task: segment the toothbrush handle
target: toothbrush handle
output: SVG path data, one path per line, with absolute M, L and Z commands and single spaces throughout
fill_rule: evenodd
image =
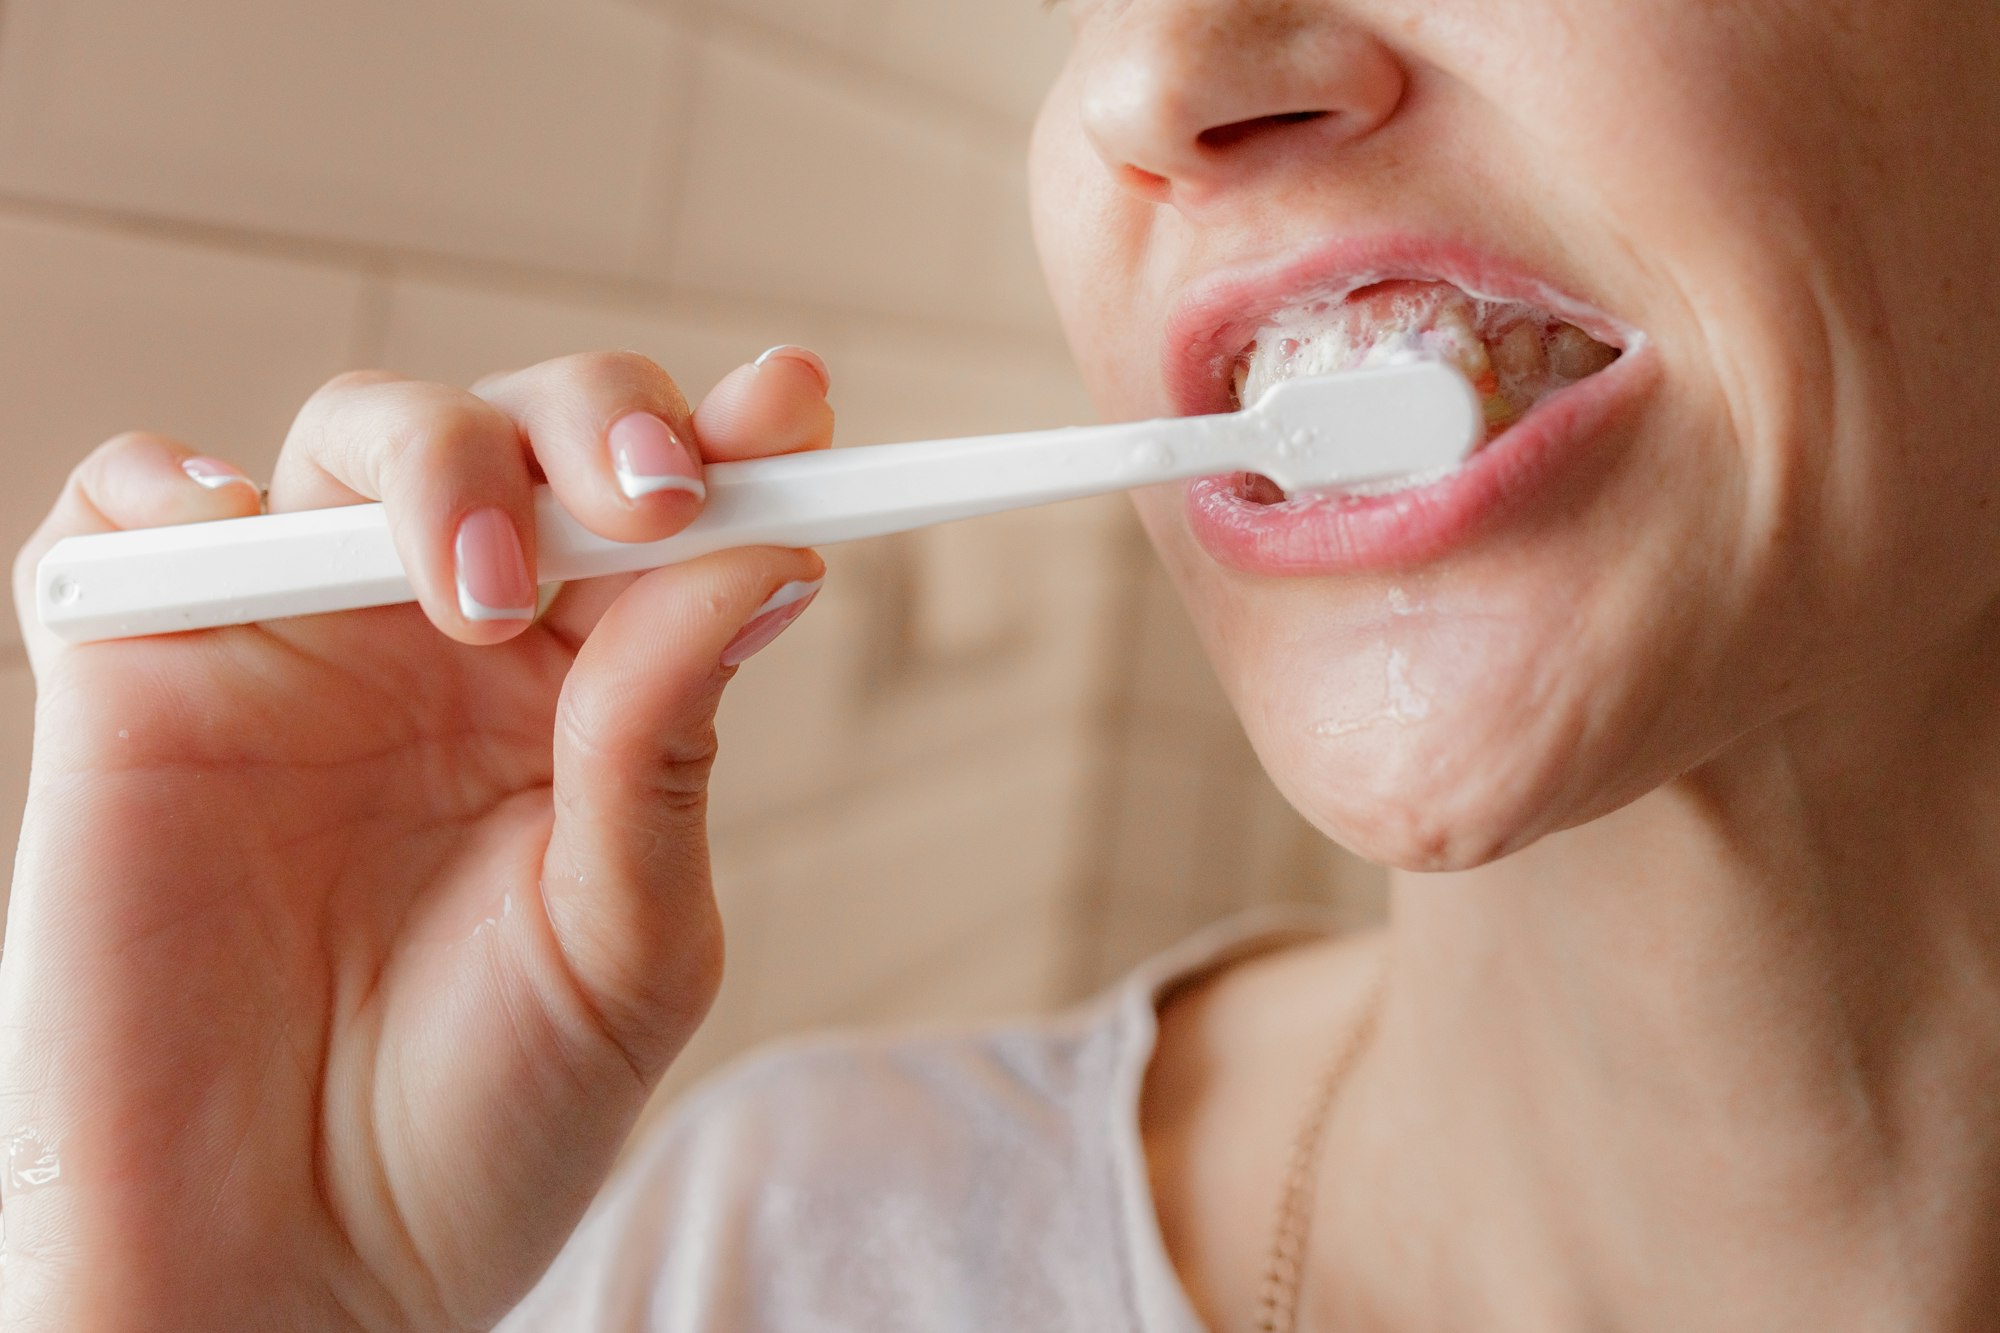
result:
M 535 495 L 538 576 L 547 583 L 655 568 L 728 548 L 760 545 L 811 546 L 897 532 L 950 520 L 1230 469 L 1231 433 L 1198 418 L 848 449 L 712 465 L 704 471 L 709 494 L 702 513 L 688 529 L 660 542 L 637 544 L 606 540 L 581 527 L 543 487 Z M 379 503 L 64 539 L 43 558 L 37 577 L 38 612 L 45 627 L 71 643 L 181 631 L 408 602 L 414 598 Z

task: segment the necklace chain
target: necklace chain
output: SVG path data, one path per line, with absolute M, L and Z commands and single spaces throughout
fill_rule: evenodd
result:
M 1305 1269 L 1325 1131 L 1335 1099 L 1372 1035 L 1378 1019 L 1385 978 L 1379 973 L 1370 985 L 1359 1017 L 1348 1031 L 1316 1083 L 1294 1141 L 1284 1177 L 1273 1241 L 1261 1286 L 1253 1327 L 1260 1333 L 1296 1333 L 1299 1299 Z

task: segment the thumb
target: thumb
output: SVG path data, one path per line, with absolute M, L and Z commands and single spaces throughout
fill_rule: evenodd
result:
M 544 899 L 558 944 L 596 1018 L 643 1079 L 658 1077 L 703 1019 L 721 981 L 722 928 L 712 889 L 706 831 L 706 787 L 716 748 L 714 714 L 735 665 L 803 612 L 825 570 L 813 552 L 760 548 L 728 552 L 653 572 L 629 587 L 598 622 L 572 666 L 560 699 L 554 747 L 554 824 L 544 864 Z

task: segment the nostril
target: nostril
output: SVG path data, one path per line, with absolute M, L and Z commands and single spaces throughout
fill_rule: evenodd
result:
M 1201 146 L 1210 149 L 1223 150 L 1270 130 L 1317 121 L 1332 114 L 1324 109 L 1275 114 L 1236 122 L 1204 130 L 1197 138 Z

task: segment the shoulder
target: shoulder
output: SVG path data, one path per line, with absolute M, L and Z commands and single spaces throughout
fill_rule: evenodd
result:
M 835 1037 L 776 1048 L 740 1063 L 689 1097 L 635 1153 L 509 1330 L 598 1327 L 692 1330 L 1007 1327 L 1084 1328 L 1116 1322 L 1104 1258 L 1114 1258 L 1122 1193 L 1111 1143 L 1122 1036 L 1113 1015 L 1095 1007 L 1049 1023 L 955 1035 Z

